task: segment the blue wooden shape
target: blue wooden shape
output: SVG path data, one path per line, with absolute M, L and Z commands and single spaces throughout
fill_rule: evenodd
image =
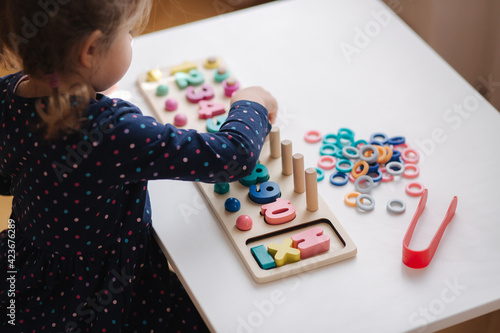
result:
M 267 167 L 261 164 L 257 164 L 251 174 L 247 176 L 240 180 L 240 183 L 245 186 L 249 186 L 254 185 L 265 182 L 270 179 L 269 178 L 269 173 Z
M 219 131 L 221 129 L 220 128 L 227 118 L 227 116 L 220 116 L 216 118 L 210 118 L 206 120 L 206 128 L 209 133 L 215 133 Z
M 251 248 L 251 252 L 253 256 L 256 260 L 259 265 L 262 269 L 266 269 L 276 268 L 276 264 L 273 258 L 269 253 L 265 245 L 262 245 Z
M 236 212 L 240 210 L 241 206 L 240 201 L 237 199 L 232 197 L 225 200 L 225 209 L 230 212 Z
M 252 201 L 258 204 L 265 204 L 273 202 L 281 196 L 280 187 L 276 182 L 268 181 L 261 184 L 259 191 L 256 185 L 251 185 L 249 189 L 249 196 Z

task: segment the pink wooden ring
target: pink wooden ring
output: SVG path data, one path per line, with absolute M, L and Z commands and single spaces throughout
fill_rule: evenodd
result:
M 406 144 L 408 143 L 404 143 L 399 145 L 393 146 L 393 150 L 399 151 L 401 152 L 405 149 L 409 148 L 410 147 Z
M 378 169 L 383 173 L 383 175 L 381 181 L 382 182 L 389 182 L 393 180 L 394 178 L 394 176 L 386 172 L 386 168 L 384 167 Z
M 305 141 L 309 143 L 316 143 L 320 141 L 321 141 L 322 137 L 321 133 L 319 131 L 315 130 L 311 130 L 305 133 Z
M 419 159 L 419 154 L 415 149 L 409 148 L 405 148 L 401 153 L 401 157 L 405 163 L 409 163 L 414 164 L 418 163 Z
M 330 170 L 334 168 L 336 164 L 336 160 L 333 156 L 325 155 L 323 157 L 322 155 L 318 161 L 318 166 L 324 170 Z
M 353 183 L 355 182 L 356 178 L 353 177 L 355 176 L 353 176 L 351 171 L 348 175 L 349 181 Z
M 408 164 L 405 164 L 405 170 L 403 173 L 403 177 L 408 178 L 415 178 L 419 176 L 419 167 L 417 166 L 418 165 L 406 163 Z
M 412 182 L 407 185 L 405 189 L 406 193 L 411 196 L 421 196 L 423 193 L 425 189 L 425 187 L 421 184 L 417 182 Z M 417 188 L 416 190 L 412 188 Z

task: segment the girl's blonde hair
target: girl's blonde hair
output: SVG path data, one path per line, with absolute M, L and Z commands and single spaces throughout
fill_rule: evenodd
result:
M 1 0 L 0 7 L 0 64 L 6 67 L 20 66 L 25 74 L 29 74 L 32 78 L 45 80 L 54 79 L 53 73 L 72 73 L 81 43 L 95 30 L 103 31 L 102 45 L 105 49 L 110 46 L 119 27 L 129 20 L 137 18 L 137 29 L 142 29 L 150 12 L 151 0 L 8 0 Z M 74 86 L 68 91 L 60 92 L 55 84 L 51 95 L 37 103 L 37 110 L 42 120 L 48 140 L 56 138 L 62 133 L 73 132 L 81 126 L 83 112 L 89 104 L 90 96 L 87 87 L 80 84 Z

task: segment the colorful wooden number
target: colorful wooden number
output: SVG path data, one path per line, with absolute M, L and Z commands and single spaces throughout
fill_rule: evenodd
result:
M 269 173 L 267 167 L 261 164 L 257 164 L 255 168 L 250 175 L 247 176 L 241 179 L 240 182 L 242 185 L 246 186 L 257 185 L 255 184 L 266 182 L 269 178 Z
M 282 244 L 278 244 L 272 243 L 268 244 L 268 251 L 274 258 L 274 260 L 277 266 L 282 266 L 288 263 L 292 263 L 300 260 L 300 250 L 295 248 L 291 247 L 292 243 L 292 238 L 286 238 Z
M 254 257 L 259 265 L 262 269 L 269 269 L 274 268 L 276 267 L 276 263 L 273 258 L 269 253 L 267 249 L 264 245 L 262 245 L 251 248 L 251 252 Z
M 193 69 L 197 69 L 197 65 L 195 63 L 187 61 L 186 61 L 182 64 L 171 67 L 171 75 L 174 75 L 179 72 L 186 72 L 186 73 Z
M 252 201 L 258 204 L 265 204 L 270 203 L 274 201 L 279 198 L 281 194 L 279 185 L 276 182 L 268 181 L 260 184 L 260 189 L 257 188 L 257 185 L 251 185 L 249 188 L 249 196 Z
M 206 84 L 203 84 L 199 90 L 195 92 L 195 88 L 191 86 L 187 87 L 186 92 L 186 97 L 189 102 L 195 104 L 202 100 L 210 100 L 214 97 L 214 93 L 212 87 Z
M 261 206 L 261 214 L 265 216 L 264 218 L 267 223 L 273 225 L 282 224 L 290 221 L 294 219 L 296 215 L 296 210 L 289 200 L 282 198 L 277 198 L 275 202 L 269 203 Z
M 330 236 L 323 234 L 323 229 L 320 227 L 314 227 L 312 228 L 293 235 L 291 238 L 293 242 L 291 246 L 300 250 L 300 258 L 305 259 L 315 255 L 330 250 Z
M 204 76 L 202 72 L 196 69 L 190 69 L 189 74 L 182 72 L 178 72 L 174 75 L 178 86 L 180 89 L 184 89 L 190 85 L 192 86 L 196 86 L 201 85 L 204 81 Z
M 225 111 L 225 105 L 221 103 L 217 103 L 209 101 L 203 100 L 202 100 L 198 102 L 200 108 L 198 112 L 199 114 L 199 118 L 202 119 L 208 119 L 213 117 L 217 115 L 223 114 Z
M 210 118 L 206 120 L 206 128 L 209 133 L 214 133 L 219 131 L 223 123 L 226 121 L 227 117 L 228 116 L 220 116 L 216 118 Z

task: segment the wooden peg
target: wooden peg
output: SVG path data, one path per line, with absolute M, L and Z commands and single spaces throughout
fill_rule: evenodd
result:
M 281 157 L 280 142 L 280 131 L 279 127 L 275 126 L 273 126 L 270 133 L 270 154 L 271 158 L 276 158 L 274 159 Z
M 293 171 L 292 162 L 292 142 L 289 140 L 284 140 L 281 142 L 281 146 L 282 168 L 282 174 L 287 176 L 292 175 Z
M 293 167 L 294 187 L 294 191 L 297 193 L 304 193 L 305 189 L 305 183 L 304 162 L 304 157 L 302 154 L 298 153 L 292 156 L 293 162 Z
M 313 212 L 318 210 L 318 200 L 317 177 L 317 172 L 315 168 L 307 168 L 305 171 L 305 177 L 306 199 L 306 206 L 307 210 Z

